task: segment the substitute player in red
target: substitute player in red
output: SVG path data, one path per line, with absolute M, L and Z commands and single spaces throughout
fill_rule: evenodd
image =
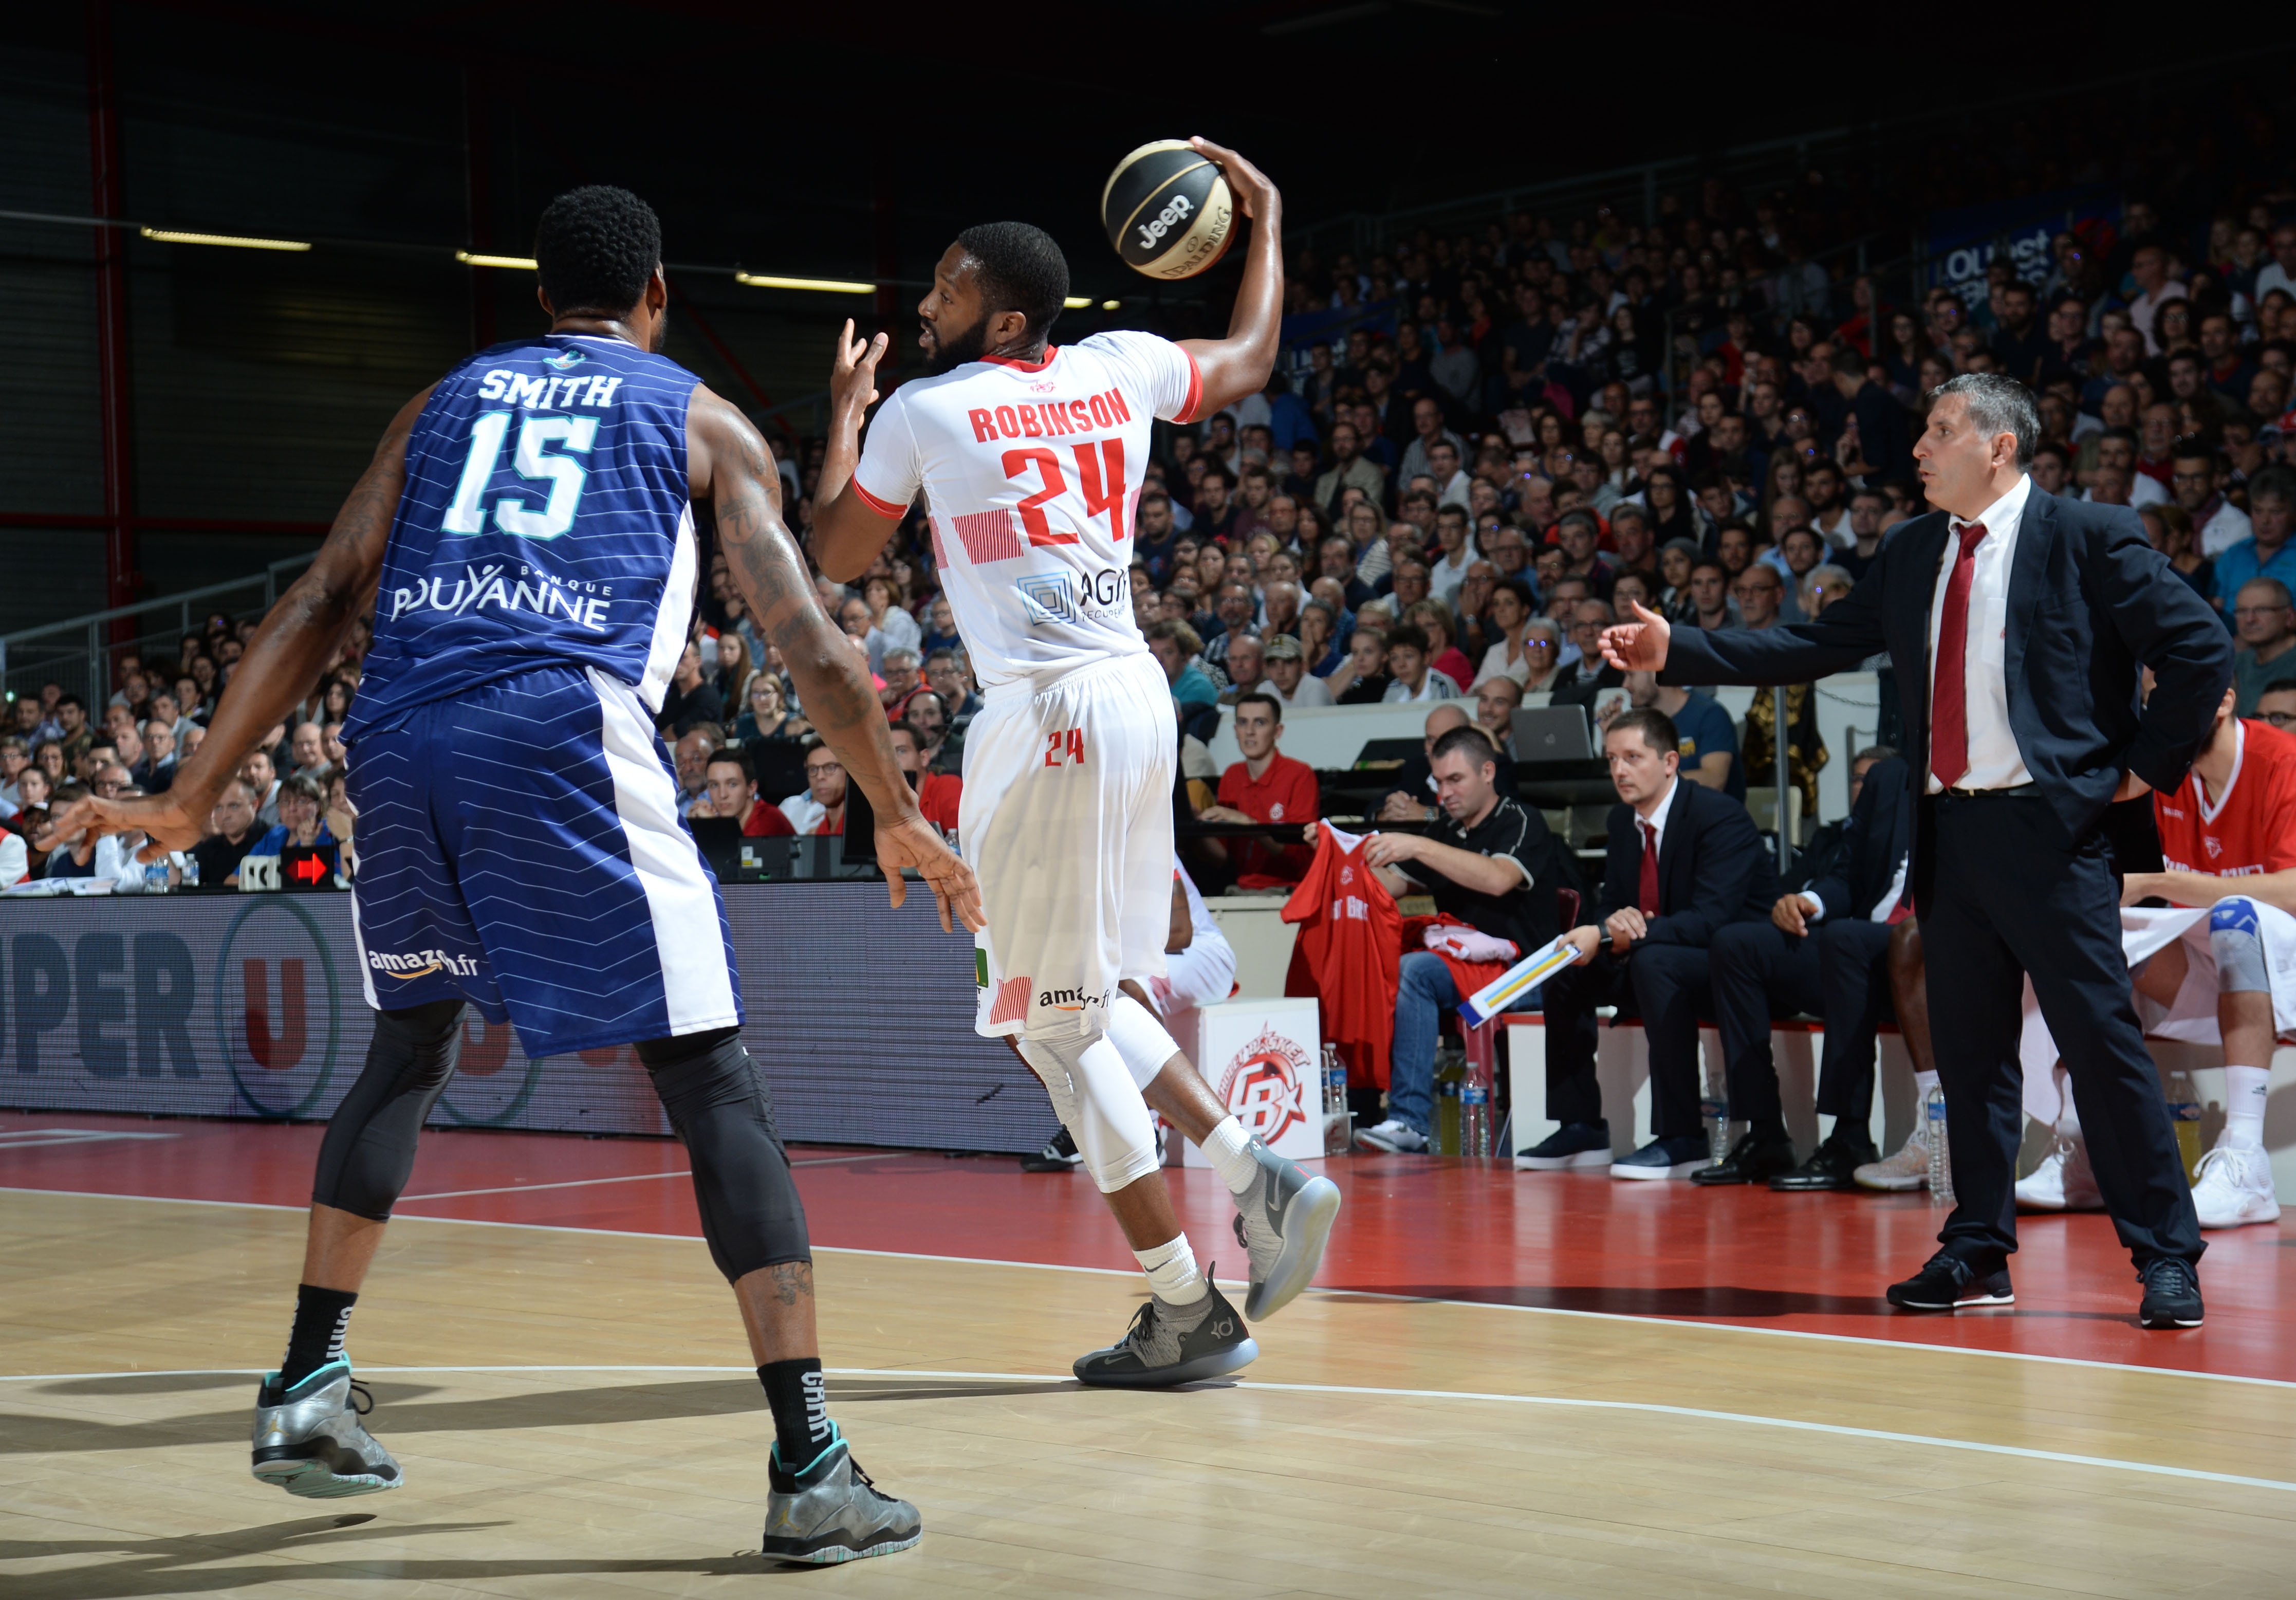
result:
M 858 439 L 886 341 L 841 340 L 833 373 L 830 440 L 816 494 L 816 555 L 829 578 L 857 578 L 922 494 L 947 596 L 988 701 L 970 729 L 959 829 L 962 853 L 981 876 L 987 925 L 978 937 L 979 1032 L 1008 1038 L 1041 1079 L 1155 1292 L 1121 1342 L 1076 1362 L 1086 1383 L 1154 1387 L 1233 1372 L 1258 1354 L 1246 1327 L 1199 1266 L 1170 1207 L 1144 1090 L 1183 1056 L 1148 1005 L 1144 983 L 1165 972 L 1173 847 L 1171 800 L 1178 742 L 1170 690 L 1135 620 L 1128 593 L 1129 543 L 1156 418 L 1187 423 L 1261 390 L 1273 370 L 1282 305 L 1280 202 L 1274 186 L 1247 161 L 1199 139 L 1255 224 L 1227 338 L 1178 344 L 1139 332 L 1103 332 L 1063 348 L 1047 342 L 1069 287 L 1067 264 L 1050 235 L 1022 223 L 969 227 L 943 256 L 920 308 L 921 343 L 935 374 L 900 387 Z M 1309 1282 L 1339 1204 L 1338 1190 L 1249 1138 L 1190 1071 L 1191 1100 L 1218 1113 L 1209 1128 L 1178 1117 L 1237 1197 L 1257 1316 L 1275 1310 Z
M 2166 872 L 2128 876 L 2123 905 L 2157 897 L 2183 907 L 2210 908 L 2204 928 L 2197 926 L 2136 968 L 2135 982 L 2147 1032 L 2206 1041 L 2210 1023 L 2225 1051 L 2226 1122 L 2216 1146 L 2202 1160 L 2193 1193 L 2202 1227 L 2218 1228 L 2276 1220 L 2281 1213 L 2262 1137 L 2269 1066 L 2277 1038 L 2296 1033 L 2296 740 L 2267 722 L 2234 718 L 2235 690 L 2227 690 L 2209 742 L 2176 792 L 2153 795 Z

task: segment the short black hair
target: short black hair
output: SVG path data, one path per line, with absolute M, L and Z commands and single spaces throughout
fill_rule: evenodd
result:
M 1436 740 L 1430 753 L 1430 761 L 1455 753 L 1464 754 L 1472 765 L 1496 765 L 1496 753 L 1489 735 L 1478 725 L 1470 723 L 1448 730 Z
M 713 751 L 705 762 L 705 773 L 708 767 L 721 764 L 733 764 L 738 767 L 745 779 L 754 781 L 754 774 L 752 766 L 744 751 L 740 746 L 726 746 Z
M 562 193 L 545 209 L 536 228 L 535 255 L 540 285 L 560 316 L 586 312 L 621 316 L 636 307 L 662 258 L 660 220 L 647 203 L 626 189 L 610 185 L 587 185 Z
M 1672 719 L 1654 707 L 1632 708 L 1619 715 L 1604 731 L 1605 738 L 1609 733 L 1626 731 L 1638 732 L 1648 749 L 1660 754 L 1679 752 L 1679 734 Z
M 1234 703 L 1238 710 L 1246 705 L 1264 705 L 1268 708 L 1273 720 L 1279 725 L 1283 718 L 1283 702 L 1275 695 L 1264 692 L 1253 692 L 1239 696 Z
M 977 267 L 977 278 L 988 315 L 1016 309 L 1025 316 L 1029 339 L 1043 338 L 1063 308 L 1070 280 L 1064 255 L 1050 234 L 1029 224 L 1001 221 L 966 228 L 958 234 L 957 242 Z

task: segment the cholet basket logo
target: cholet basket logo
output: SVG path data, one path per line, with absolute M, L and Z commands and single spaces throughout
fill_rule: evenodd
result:
M 1301 1109 L 1301 1087 L 1307 1080 L 1310 1064 L 1308 1054 L 1297 1042 L 1271 1028 L 1264 1030 L 1234 1054 L 1219 1076 L 1220 1093 L 1230 1112 L 1236 1116 L 1247 1136 L 1257 1136 L 1272 1147 L 1291 1127 L 1305 1120 Z

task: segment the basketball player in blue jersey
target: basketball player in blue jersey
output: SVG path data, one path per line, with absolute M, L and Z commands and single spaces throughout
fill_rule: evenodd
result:
M 876 808 L 878 851 L 896 907 L 910 866 L 933 888 L 945 925 L 980 926 L 978 886 L 916 809 L 862 660 L 824 611 L 780 511 L 778 479 L 759 434 L 741 414 L 660 354 L 667 294 L 656 216 L 627 191 L 591 186 L 562 195 L 542 214 L 535 250 L 548 335 L 480 352 L 399 411 L 316 558 L 252 638 L 204 743 L 164 795 L 72 808 L 56 829 L 144 830 L 152 852 L 190 847 L 242 759 L 334 660 L 354 619 L 373 606 L 373 639 L 345 738 L 359 838 L 354 916 L 376 1025 L 364 1071 L 331 1120 L 318 1162 L 301 1286 L 285 1361 L 258 1391 L 252 1472 L 299 1496 L 333 1497 L 397 1488 L 401 1468 L 362 1425 L 343 1339 L 350 1310 L 413 1164 L 418 1132 L 455 1070 L 466 1007 L 514 1025 L 529 1057 L 633 1044 L 688 1152 L 702 1227 L 714 1260 L 734 1287 L 775 1420 L 764 1554 L 820 1563 L 906 1549 L 921 1537 L 916 1508 L 872 1488 L 824 1408 L 807 1226 L 761 1078 L 740 1043 L 738 978 L 718 888 L 678 817 L 673 769 L 652 724 L 689 630 L 697 577 L 696 517 L 712 518 L 734 580 L 793 676 L 808 715 Z

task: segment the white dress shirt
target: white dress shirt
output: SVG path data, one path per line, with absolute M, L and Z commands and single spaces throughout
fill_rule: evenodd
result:
M 1888 923 L 1903 897 L 1910 865 L 1910 853 L 1900 857 L 1891 882 L 1884 895 L 1869 910 L 1866 920 L 1878 923 Z M 1799 891 L 1799 896 L 1809 908 L 1808 921 L 1821 921 L 1826 915 L 1826 908 L 1822 898 L 1810 890 Z
M 1644 818 L 1637 809 L 1637 818 L 1642 827 L 1648 830 L 1644 840 L 1645 849 L 1662 861 L 1662 838 L 1679 781 L 1678 777 L 1670 782 L 1652 815 Z
M 1970 789 L 2012 788 L 2032 782 L 2010 725 L 2005 676 L 2005 632 L 2011 577 L 2022 513 L 2032 488 L 2030 477 L 2021 474 L 2015 484 L 1976 518 L 1988 530 L 1973 553 L 1965 639 L 1964 672 L 1968 769 L 1955 786 Z M 1951 518 L 1933 593 L 1928 632 L 1934 695 L 1936 655 L 1948 586 L 1958 555 L 1960 532 L 1968 523 Z M 1928 792 L 1938 793 L 1943 787 L 1932 771 L 1925 775 Z M 1937 718 L 1934 702 L 1930 720 L 1933 739 Z

